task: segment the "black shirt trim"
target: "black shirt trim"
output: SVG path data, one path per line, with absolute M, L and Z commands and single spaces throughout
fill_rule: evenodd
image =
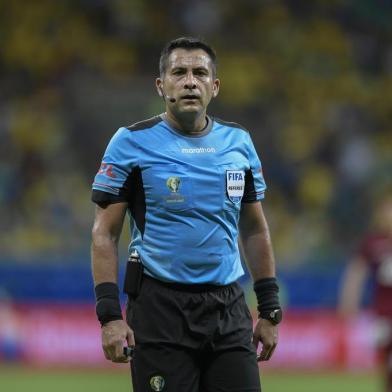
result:
M 93 202 L 101 206 L 117 203 L 124 202 L 128 202 L 127 198 L 122 195 L 115 195 L 99 190 L 97 190 L 93 189 L 91 199 Z
M 154 117 L 135 123 L 129 126 L 125 127 L 126 128 L 131 131 L 135 131 L 144 130 L 151 128 L 158 124 L 158 123 L 163 121 L 161 117 L 159 116 L 154 116 Z
M 214 117 L 213 116 L 213 120 L 218 123 L 222 125 L 228 126 L 234 128 L 240 129 L 246 131 L 248 134 L 249 132 L 246 128 L 239 124 L 238 123 L 225 121 L 221 119 Z
M 244 195 L 242 199 L 242 202 L 247 203 L 257 201 L 257 198 L 258 194 L 256 191 L 254 183 L 254 177 L 251 169 L 245 171 L 245 184 Z

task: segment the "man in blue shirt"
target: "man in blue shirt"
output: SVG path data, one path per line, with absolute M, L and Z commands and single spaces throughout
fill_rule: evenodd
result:
M 266 188 L 260 162 L 248 132 L 238 124 L 225 122 L 206 114 L 209 101 L 218 95 L 220 83 L 216 76 L 216 55 L 212 48 L 202 41 L 192 38 L 179 38 L 168 43 L 162 52 L 160 60 L 160 77 L 155 81 L 158 93 L 165 101 L 166 113 L 118 130 L 109 143 L 93 185 L 93 201 L 97 204 L 92 243 L 92 265 L 97 303 L 97 315 L 102 327 L 102 344 L 106 359 L 116 362 L 128 362 L 130 351 L 123 348 L 125 343 L 133 348 L 131 366 L 134 391 L 178 391 L 185 392 L 230 390 L 235 391 L 260 391 L 257 360 L 269 360 L 277 344 L 277 325 L 281 319 L 272 246 L 261 203 Z M 119 300 L 117 246 L 126 212 L 129 216 L 132 239 L 128 251 L 132 258 L 126 278 L 125 289 L 128 294 L 127 322 L 123 321 Z M 258 300 L 259 317 L 252 332 L 252 320 L 241 288 L 236 281 L 243 274 L 238 245 L 239 233 Z M 260 342 L 262 349 L 259 356 L 255 353 Z

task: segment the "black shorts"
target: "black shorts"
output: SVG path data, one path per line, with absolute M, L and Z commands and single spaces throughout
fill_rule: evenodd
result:
M 129 300 L 127 308 L 127 322 L 134 331 L 136 343 L 131 368 L 134 392 L 162 391 L 169 392 L 260 392 L 260 381 L 255 348 L 252 342 L 252 319 L 244 298 L 243 292 L 239 284 L 235 283 L 225 286 L 169 284 L 145 276 L 139 296 L 135 299 Z

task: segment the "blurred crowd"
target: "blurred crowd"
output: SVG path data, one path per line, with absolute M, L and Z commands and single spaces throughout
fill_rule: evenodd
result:
M 218 75 L 222 82 L 220 97 L 212 104 L 211 113 L 226 120 L 238 122 L 249 129 L 261 158 L 268 187 L 265 204 L 279 264 L 283 267 L 309 262 L 320 263 L 341 262 L 351 251 L 361 234 L 369 227 L 371 206 L 379 196 L 392 188 L 392 3 L 384 0 L 317 0 L 313 1 L 245 0 L 235 3 L 222 0 L 181 1 L 103 0 L 56 1 L 46 0 L 0 2 L 0 260 L 35 261 L 87 256 L 89 249 L 90 232 L 94 208 L 90 200 L 90 186 L 108 140 L 119 126 L 127 125 L 163 111 L 163 105 L 154 88 L 160 50 L 167 40 L 184 35 L 200 36 L 213 45 L 218 54 Z

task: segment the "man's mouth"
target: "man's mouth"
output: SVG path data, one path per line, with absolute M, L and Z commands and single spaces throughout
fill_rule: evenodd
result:
M 181 99 L 186 100 L 194 100 L 199 99 L 199 96 L 198 95 L 188 94 L 183 96 L 182 95 Z

